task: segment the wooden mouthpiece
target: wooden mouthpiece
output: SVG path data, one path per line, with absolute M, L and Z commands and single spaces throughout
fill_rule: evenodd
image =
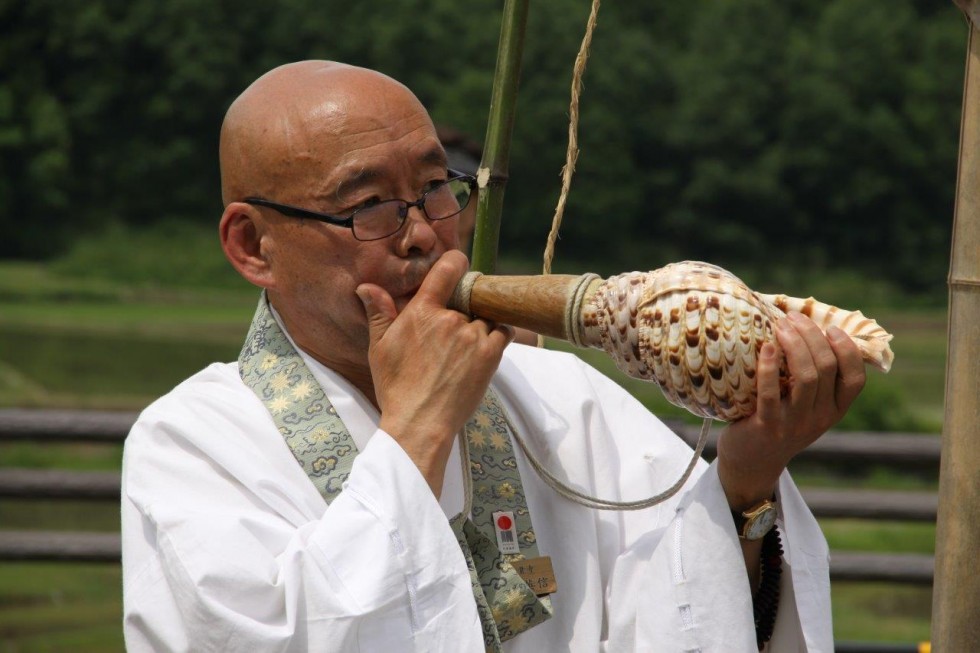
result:
M 595 274 L 573 275 L 535 275 L 513 276 L 483 275 L 478 272 L 468 272 L 460 282 L 449 302 L 448 307 L 472 316 L 530 330 L 543 335 L 575 342 L 580 325 L 580 310 L 574 310 L 600 279 Z

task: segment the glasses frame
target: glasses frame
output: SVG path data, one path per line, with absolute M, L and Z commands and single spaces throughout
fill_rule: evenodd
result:
M 341 227 L 350 229 L 355 239 L 364 242 L 383 239 L 398 233 L 402 228 L 407 220 L 408 211 L 413 207 L 418 207 L 429 221 L 448 219 L 460 214 L 469 204 L 477 189 L 477 181 L 475 177 L 452 169 L 448 169 L 448 179 L 423 193 L 417 201 L 409 201 L 398 198 L 394 198 L 380 202 L 401 202 L 405 204 L 404 215 L 397 229 L 388 234 L 374 238 L 363 239 L 358 237 L 354 227 L 354 220 L 358 213 L 364 209 L 358 209 L 345 218 L 301 208 L 296 206 L 278 203 L 260 197 L 252 196 L 244 198 L 242 202 L 252 205 L 270 208 L 287 217 L 305 218 L 319 221 Z M 470 194 L 465 205 L 461 206 L 458 212 L 441 218 L 432 218 L 426 210 L 425 205 L 426 200 L 430 193 L 450 182 L 459 180 L 466 181 L 470 187 Z

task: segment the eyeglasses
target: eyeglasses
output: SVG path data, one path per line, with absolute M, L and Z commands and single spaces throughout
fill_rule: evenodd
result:
M 277 203 L 258 197 L 248 197 L 241 201 L 249 204 L 270 208 L 286 216 L 312 219 L 351 229 L 355 240 L 370 241 L 385 238 L 398 232 L 406 221 L 410 208 L 418 206 L 429 221 L 443 220 L 456 216 L 466 208 L 474 195 L 477 183 L 475 177 L 449 169 L 449 179 L 436 183 L 423 193 L 417 201 L 411 202 L 399 199 L 379 201 L 360 207 L 344 218 Z

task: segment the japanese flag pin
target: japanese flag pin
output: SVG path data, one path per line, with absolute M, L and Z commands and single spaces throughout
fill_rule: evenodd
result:
M 516 523 L 513 513 L 509 511 L 499 511 L 492 514 L 498 547 L 501 552 L 505 554 L 519 554 L 520 550 L 517 538 Z

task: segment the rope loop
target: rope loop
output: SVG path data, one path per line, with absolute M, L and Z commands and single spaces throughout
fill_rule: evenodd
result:
M 520 433 L 510 423 L 510 419 L 504 409 L 504 415 L 518 444 L 534 470 L 550 487 L 563 497 L 581 505 L 601 510 L 640 510 L 659 504 L 675 495 L 686 483 L 701 456 L 710 431 L 711 419 L 704 419 L 697 444 L 690 462 L 680 478 L 662 493 L 645 499 L 621 502 L 594 497 L 574 489 L 561 481 L 545 468 L 530 450 Z M 579 104 L 582 82 L 601 0 L 593 0 L 585 34 L 575 61 L 571 89 L 569 135 L 565 164 L 562 170 L 562 186 L 544 254 L 543 274 L 550 274 L 557 240 L 578 155 L 577 137 L 579 116 Z M 578 317 L 581 313 L 582 300 L 590 282 L 599 278 L 597 274 L 587 274 L 582 276 L 573 291 L 573 296 L 566 306 L 565 321 L 566 336 L 575 345 L 582 346 Z M 539 335 L 538 346 L 543 345 L 543 337 Z

